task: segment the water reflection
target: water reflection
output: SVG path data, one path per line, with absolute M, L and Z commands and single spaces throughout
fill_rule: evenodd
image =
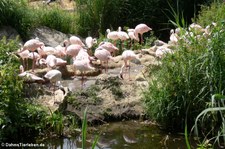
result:
M 125 122 L 119 122 L 111 123 L 99 126 L 95 128 L 95 131 L 91 131 L 91 133 L 87 134 L 87 140 L 86 144 L 87 148 L 91 148 L 92 143 L 96 134 L 99 134 L 99 139 L 97 144 L 96 149 L 140 149 L 138 148 L 145 149 L 182 149 L 187 148 L 185 142 L 184 136 L 176 135 L 169 134 L 165 132 L 160 130 L 157 126 L 151 125 L 147 125 L 139 122 L 133 121 L 127 121 Z M 76 136 L 76 138 L 71 139 L 65 138 L 57 140 L 47 140 L 49 149 L 72 149 L 81 148 L 82 144 L 81 143 L 81 136 Z M 191 143 L 193 148 L 196 148 L 193 141 Z

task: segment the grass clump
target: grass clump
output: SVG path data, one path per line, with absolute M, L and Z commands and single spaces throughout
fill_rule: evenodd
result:
M 187 126 L 193 126 L 195 120 L 199 113 L 205 109 L 210 101 L 212 95 L 218 93 L 223 93 L 225 89 L 225 70 L 223 69 L 225 66 L 225 44 L 224 46 L 225 38 L 224 24 L 221 20 L 216 22 L 218 26 L 214 26 L 211 30 L 211 33 L 208 37 L 192 35 L 185 29 L 183 29 L 183 36 L 174 52 L 174 54 L 168 55 L 163 59 L 159 69 L 153 69 L 151 73 L 151 79 L 148 90 L 144 92 L 144 97 L 147 110 L 149 116 L 160 124 L 166 129 L 176 131 L 183 131 L 185 127 L 185 119 L 187 116 Z M 204 129 L 205 133 L 210 130 Z

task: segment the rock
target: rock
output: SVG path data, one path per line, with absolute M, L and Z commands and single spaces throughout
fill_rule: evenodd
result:
M 61 46 L 63 42 L 63 41 L 69 38 L 69 36 L 63 33 L 53 29 L 51 29 L 47 27 L 38 27 L 40 28 L 36 28 L 31 34 L 32 36 L 29 38 L 34 38 L 38 37 L 40 41 L 45 42 L 43 43 L 47 46 L 50 46 L 55 47 L 60 44 Z
M 139 73 L 137 76 L 136 74 L 135 81 L 146 81 L 145 77 L 144 77 L 143 73 Z
M 13 28 L 9 26 L 4 26 L 0 28 L 0 39 L 1 39 L 5 36 L 7 40 L 13 40 L 18 39 L 19 43 L 23 43 L 18 32 Z

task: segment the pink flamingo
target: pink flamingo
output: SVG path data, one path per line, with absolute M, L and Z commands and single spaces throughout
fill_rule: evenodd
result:
M 116 40 L 119 40 L 118 32 L 116 31 L 110 31 L 110 29 L 108 29 L 106 30 L 107 34 L 107 38 L 113 41 L 114 41 L 114 45 L 116 45 Z
M 129 68 L 129 80 L 131 80 L 130 75 L 130 65 L 129 61 L 135 59 L 139 59 L 138 56 L 133 52 L 135 51 L 130 50 L 126 50 L 122 53 L 122 57 L 124 61 L 124 63 L 121 68 L 120 72 L 120 76 L 123 80 L 124 76 L 123 78 L 123 70 L 125 66 L 126 70 L 128 66 Z
M 66 48 L 61 46 L 62 45 L 59 45 L 55 47 L 56 52 L 55 53 L 56 56 L 61 58 L 66 56 Z
M 39 54 L 42 58 L 46 58 L 47 55 L 54 55 L 56 52 L 55 48 L 48 46 L 43 46 L 37 49 L 37 50 Z
M 102 67 L 103 66 L 103 62 L 106 62 L 105 72 L 107 73 L 108 71 L 108 60 L 110 59 L 114 61 L 112 55 L 111 57 L 111 53 L 107 50 L 100 46 L 101 47 L 98 47 L 95 51 L 94 56 L 100 60 L 101 66 Z
M 30 83 L 37 82 L 44 82 L 44 79 L 37 76 L 33 74 L 26 71 L 24 71 L 24 68 L 21 64 L 20 69 L 20 74 L 17 76 L 24 78 L 25 81 Z
M 122 31 L 121 27 L 118 27 L 118 34 L 119 38 L 121 41 L 121 48 L 123 51 L 123 45 L 124 41 L 128 40 L 129 38 L 128 34 L 126 32 Z
M 90 36 L 86 38 L 85 41 L 87 47 L 90 55 L 92 55 L 92 53 L 91 49 L 95 43 L 96 45 L 97 43 L 97 39 L 95 38 L 93 38 Z
M 84 81 L 84 72 L 88 71 L 89 70 L 94 70 L 95 68 L 90 65 L 90 57 L 85 49 L 81 49 L 83 50 L 80 50 L 78 54 L 74 60 L 73 63 L 74 67 L 80 71 L 81 73 L 81 86 L 83 89 Z
M 140 44 L 144 43 L 143 42 L 143 34 L 146 32 L 148 32 L 152 30 L 152 29 L 145 24 L 141 23 L 143 24 L 138 24 L 135 28 L 134 34 L 136 38 L 140 38 L 138 36 L 139 33 L 141 35 Z
M 136 30 L 132 29 L 128 29 L 128 31 L 127 29 L 128 35 L 130 39 L 130 47 L 132 47 L 132 44 L 134 41 L 135 40 L 139 42 L 139 38 L 136 38 L 134 32 Z
M 41 42 L 37 39 L 32 39 L 30 40 L 29 40 L 26 42 L 25 43 L 23 46 L 22 50 L 19 52 L 22 52 L 26 50 L 28 50 L 32 52 L 33 52 L 33 57 L 34 57 L 34 52 L 37 48 L 41 47 L 45 44 L 42 42 Z M 32 68 L 32 72 L 34 72 L 35 62 L 35 58 L 34 58 L 33 59 Z
M 55 90 L 56 86 L 56 83 L 58 83 L 63 91 L 65 92 L 64 89 L 62 89 L 62 86 L 60 80 L 61 82 L 62 74 L 59 70 L 54 69 L 49 71 L 44 75 L 44 78 L 48 79 L 53 85 L 54 87 L 54 91 L 53 89 L 54 95 L 54 103 L 56 103 L 55 100 L 55 92 L 56 88 Z
M 109 42 L 101 42 L 99 45 L 99 47 L 101 47 L 107 50 L 112 54 L 115 56 L 116 51 L 120 50 L 119 49 L 111 43 Z
M 66 46 L 66 53 L 67 55 L 72 57 L 76 57 L 79 52 L 82 48 L 82 46 L 81 45 L 73 44 L 71 46 L 70 44 L 67 48 Z
M 70 44 L 75 44 L 79 45 L 83 47 L 86 46 L 84 44 L 79 37 L 75 36 L 71 36 L 69 39 Z
M 22 52 L 18 52 L 18 55 L 21 57 L 24 69 L 27 69 L 28 71 L 28 64 L 29 52 L 30 54 L 29 50 L 25 50 Z

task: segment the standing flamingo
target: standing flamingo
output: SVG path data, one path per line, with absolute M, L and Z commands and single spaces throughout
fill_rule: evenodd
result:
M 60 90 L 61 88 L 64 92 L 65 93 L 64 89 L 62 89 L 62 86 L 60 80 L 61 82 L 62 74 L 59 70 L 54 69 L 49 71 L 44 75 L 44 78 L 48 79 L 53 84 L 54 88 L 53 90 L 54 94 L 54 103 L 56 103 L 55 100 L 55 92 L 56 88 L 55 90 L 56 86 L 56 84 L 57 82 L 60 86 Z
M 74 60 L 73 64 L 76 69 L 78 69 L 81 73 L 81 86 L 83 89 L 84 83 L 84 72 L 90 70 L 94 70 L 95 68 L 90 65 L 90 57 L 87 52 L 86 49 L 81 49 L 83 50 L 80 50 L 78 54 Z
M 123 31 L 122 30 L 120 26 L 118 28 L 118 34 L 119 38 L 121 41 L 121 50 L 123 50 L 124 42 L 125 41 L 129 39 L 129 37 L 127 33 Z
M 148 32 L 152 30 L 152 29 L 145 24 L 142 23 L 142 24 L 137 25 L 135 28 L 134 34 L 136 38 L 140 38 L 138 36 L 139 33 L 141 35 L 140 44 L 144 43 L 143 42 L 143 34 L 146 32 Z
M 107 38 L 113 41 L 115 46 L 116 46 L 116 41 L 119 40 L 118 32 L 116 31 L 110 31 L 110 29 L 108 29 L 106 30 L 107 34 Z
M 108 70 L 108 60 L 110 59 L 114 61 L 112 55 L 111 57 L 111 53 L 107 50 L 100 46 L 101 47 L 98 47 L 95 51 L 94 56 L 100 60 L 101 66 L 101 68 L 102 70 L 103 62 L 106 62 L 105 71 L 107 74 Z
M 30 54 L 29 50 L 25 50 L 22 52 L 18 52 L 18 55 L 21 57 L 24 69 L 27 70 L 28 70 L 28 64 L 29 52 Z
M 135 51 L 129 50 L 125 50 L 122 54 L 122 58 L 124 61 L 124 63 L 121 68 L 120 72 L 120 76 L 123 80 L 124 76 L 123 78 L 123 70 L 125 66 L 126 70 L 128 66 L 129 68 L 129 80 L 131 80 L 130 75 L 130 66 L 129 61 L 135 59 L 139 59 L 138 56 L 133 52 Z
M 135 34 L 134 33 L 135 30 L 133 29 L 129 29 L 127 30 L 128 34 L 128 35 L 130 39 L 130 46 L 131 48 L 134 41 L 135 40 L 139 42 L 139 38 L 136 38 Z
M 34 57 L 34 52 L 37 48 L 41 47 L 45 44 L 42 42 L 41 42 L 37 39 L 31 39 L 26 42 L 25 43 L 23 46 L 22 50 L 19 52 L 22 52 L 26 50 L 28 50 L 32 52 L 33 52 L 33 57 Z M 34 58 L 33 59 L 32 68 L 32 72 L 34 72 L 35 62 L 35 58 Z
M 91 49 L 95 43 L 96 45 L 97 43 L 97 39 L 95 38 L 93 38 L 90 36 L 86 38 L 85 41 L 87 47 L 90 55 L 92 55 L 92 53 Z
M 119 49 L 111 43 L 109 42 L 101 42 L 99 45 L 99 47 L 101 47 L 107 50 L 114 56 L 115 56 L 116 51 L 120 50 Z

